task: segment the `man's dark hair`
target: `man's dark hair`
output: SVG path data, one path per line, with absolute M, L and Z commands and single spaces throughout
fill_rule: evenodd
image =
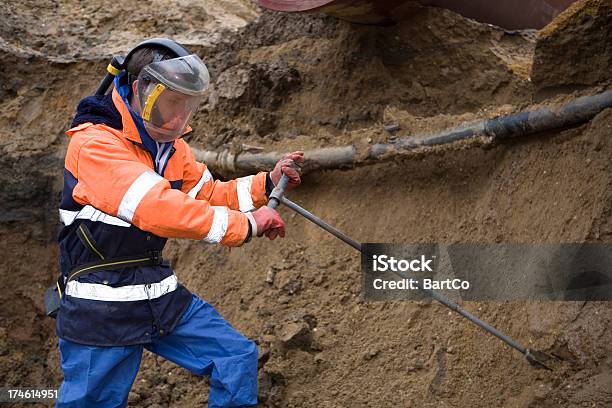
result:
M 127 63 L 128 80 L 131 90 L 131 85 L 137 78 L 143 68 L 150 63 L 169 59 L 176 58 L 176 55 L 171 51 L 167 49 L 158 47 L 147 47 L 138 50 L 132 55 Z

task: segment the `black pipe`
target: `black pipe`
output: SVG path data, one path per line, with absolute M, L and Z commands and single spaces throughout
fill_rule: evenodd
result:
M 368 154 L 368 159 L 376 161 L 382 159 L 388 154 L 398 150 L 409 150 L 424 146 L 434 146 L 446 144 L 481 136 L 487 136 L 495 140 L 501 140 L 554 129 L 575 125 L 589 120 L 604 109 L 612 107 L 612 89 L 595 95 L 579 97 L 560 107 L 548 107 L 525 111 L 514 114 L 501 116 L 446 130 L 439 133 L 422 136 L 410 136 L 399 139 L 391 143 L 377 144 L 373 145 Z
M 484 123 L 484 133 L 497 139 L 503 139 L 558 128 L 566 127 L 587 121 L 603 110 L 612 106 L 612 89 L 592 96 L 586 96 L 575 99 L 557 109 L 547 107 L 518 113 L 487 120 Z

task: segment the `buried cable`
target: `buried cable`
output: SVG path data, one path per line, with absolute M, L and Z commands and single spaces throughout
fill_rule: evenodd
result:
M 451 144 L 461 141 L 486 138 L 488 142 L 508 139 L 571 126 L 586 122 L 605 109 L 612 107 L 612 89 L 598 94 L 580 97 L 570 101 L 565 104 L 528 110 L 459 126 L 434 134 L 406 136 L 389 143 L 377 143 L 362 151 L 352 145 L 314 149 L 303 152 L 306 159 L 302 170 L 304 174 L 313 171 L 329 169 L 343 169 L 389 161 L 398 156 L 428 148 Z M 272 168 L 285 153 L 279 152 L 257 153 L 245 152 L 234 154 L 227 150 L 215 151 L 193 149 L 195 157 L 220 173 L 247 174 Z

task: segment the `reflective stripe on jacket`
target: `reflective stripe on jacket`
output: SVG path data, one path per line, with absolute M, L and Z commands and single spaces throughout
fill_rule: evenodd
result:
M 266 172 L 225 182 L 214 180 L 206 166 L 196 161 L 187 143 L 180 138 L 175 141 L 170 149 L 164 150 L 164 164 L 156 172 L 156 156 L 145 146 L 134 113 L 117 90 L 113 90 L 112 101 L 121 116 L 123 130 L 118 130 L 103 124 L 82 123 L 66 132 L 71 138 L 65 160 L 64 185 L 59 213 L 63 227 L 59 237 L 61 270 L 65 277 L 76 266 L 100 260 L 100 256 L 82 243 L 75 232 L 80 225 L 87 227 L 96 245 L 107 259 L 162 250 L 168 237 L 187 238 L 230 246 L 241 246 L 248 234 L 248 219 L 243 213 L 266 204 Z M 57 321 L 58 336 L 75 342 L 100 346 L 109 346 L 148 343 L 151 337 L 170 332 L 189 303 L 192 295 L 177 280 L 169 264 L 98 271 L 83 275 L 67 284 Z

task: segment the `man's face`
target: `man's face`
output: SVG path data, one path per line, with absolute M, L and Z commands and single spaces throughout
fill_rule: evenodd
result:
M 149 120 L 144 120 L 145 126 L 151 138 L 158 142 L 168 142 L 180 137 L 187 127 L 188 122 L 192 115 L 197 109 L 201 98 L 183 94 L 169 89 L 164 89 L 157 97 L 150 108 Z M 133 107 L 138 113 L 142 115 L 142 107 L 147 101 L 141 101 L 142 96 L 138 92 L 138 80 L 132 84 L 132 90 L 135 97 Z

